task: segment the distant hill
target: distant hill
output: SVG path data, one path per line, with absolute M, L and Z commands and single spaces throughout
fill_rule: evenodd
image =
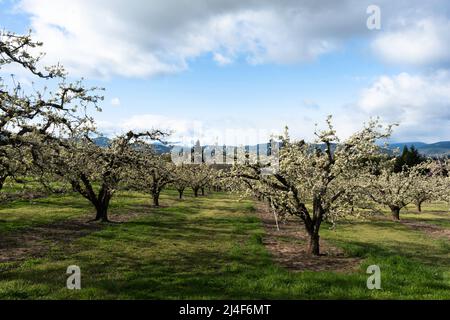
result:
M 391 149 L 397 148 L 402 149 L 404 148 L 404 146 L 410 147 L 413 145 L 417 148 L 424 146 L 428 145 L 427 144 L 422 142 L 400 142 L 398 143 L 391 143 L 390 146 Z
M 450 141 L 442 141 L 430 144 L 419 142 L 407 142 L 395 143 L 389 144 L 387 152 L 391 152 L 398 148 L 401 152 L 405 145 L 409 147 L 413 146 L 423 155 L 427 157 L 441 157 L 450 156 Z M 254 145 L 249 147 L 249 151 L 256 151 L 258 146 Z M 258 144 L 259 148 L 262 149 L 267 146 L 264 144 Z M 325 145 L 317 145 L 320 149 L 324 150 Z M 332 143 L 332 151 L 337 146 Z
M 172 149 L 171 146 L 162 144 L 163 143 L 156 142 L 154 144 L 153 142 L 153 147 L 156 153 L 161 154 L 166 153 L 170 153 L 171 149 Z
M 158 142 L 154 142 L 153 145 L 155 151 L 159 154 L 167 153 L 170 152 L 171 148 L 170 146 L 162 144 L 163 143 Z M 108 139 L 110 138 L 104 136 L 100 136 L 93 139 L 93 140 L 98 146 L 105 147 L 109 146 L 111 139 Z
M 93 139 L 93 140 L 97 146 L 105 147 L 109 146 L 110 143 L 110 139 L 106 137 L 102 136 L 101 137 L 97 137 Z
M 423 155 L 431 157 L 435 157 L 450 156 L 450 141 L 443 141 L 429 144 L 421 142 L 415 142 L 393 143 L 388 146 L 392 150 L 396 148 L 400 148 L 400 152 L 406 145 L 409 149 L 412 145 Z

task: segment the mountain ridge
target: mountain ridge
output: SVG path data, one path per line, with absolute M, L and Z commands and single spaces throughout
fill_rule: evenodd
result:
M 420 154 L 429 157 L 435 157 L 450 156 L 450 141 L 440 141 L 433 143 L 426 143 L 418 141 L 412 142 L 395 142 L 388 144 L 388 150 L 393 151 L 400 148 L 400 153 L 405 146 L 409 148 L 413 146 L 418 150 Z M 170 142 L 166 145 L 159 142 L 156 142 L 153 144 L 157 153 L 168 153 L 172 148 Z M 104 147 L 108 146 L 110 139 L 104 136 L 93 139 L 97 144 Z M 256 147 L 256 145 L 251 145 L 253 146 L 248 146 L 252 149 Z M 260 146 L 265 144 L 259 144 Z

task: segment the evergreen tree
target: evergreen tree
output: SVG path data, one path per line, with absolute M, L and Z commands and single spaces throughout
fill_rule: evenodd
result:
M 425 160 L 423 156 L 422 156 L 414 145 L 413 145 L 409 148 L 405 145 L 404 147 L 401 155 L 397 157 L 395 163 L 394 168 L 394 172 L 398 173 L 402 171 L 406 168 L 407 170 L 421 163 Z

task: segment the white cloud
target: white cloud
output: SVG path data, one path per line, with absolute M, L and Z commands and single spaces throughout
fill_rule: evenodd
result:
M 130 130 L 137 132 L 159 129 L 171 135 L 166 139 L 173 143 L 185 145 L 193 145 L 198 139 L 203 144 L 213 144 L 240 145 L 255 144 L 268 141 L 272 135 L 277 136 L 281 135 L 282 124 L 276 128 L 270 128 L 266 126 L 260 126 L 251 125 L 248 120 L 239 118 L 218 119 L 209 121 L 207 123 L 197 120 L 184 118 L 184 119 L 156 114 L 139 114 L 114 122 L 108 121 L 97 121 L 98 130 L 104 134 L 111 136 L 122 134 Z
M 442 17 L 429 17 L 420 20 L 412 19 L 399 21 L 395 27 L 377 37 L 372 45 L 373 49 L 381 58 L 390 63 L 416 65 L 427 65 L 446 64 L 450 62 L 450 19 Z
M 115 97 L 111 99 L 111 105 L 117 107 L 121 105 L 121 102 L 119 98 L 117 97 Z
M 138 115 L 134 115 L 116 122 L 106 121 L 97 121 L 97 125 L 100 132 L 109 135 L 117 135 L 132 130 L 137 132 L 158 129 L 171 134 L 170 139 L 172 141 L 189 141 L 195 138 L 199 138 L 198 132 L 203 132 L 204 124 L 200 121 L 171 117 L 155 114 L 140 114 Z
M 201 122 L 197 122 L 188 120 L 166 117 L 166 116 L 151 114 L 144 114 L 142 115 L 136 115 L 124 120 L 120 126 L 126 130 L 148 130 L 154 128 L 159 128 L 163 130 L 169 131 L 173 130 L 179 133 L 191 131 L 194 127 L 201 125 Z
M 44 41 L 48 61 L 55 62 L 60 60 L 74 75 L 108 77 L 116 75 L 134 77 L 141 77 L 178 72 L 186 69 L 191 59 L 209 52 L 219 64 L 229 64 L 239 55 L 251 63 L 294 63 L 312 60 L 339 47 L 348 36 L 367 32 L 365 25 L 367 4 L 357 0 L 335 1 L 324 1 L 319 4 L 314 0 L 302 1 L 286 0 L 282 1 L 260 0 L 239 1 L 235 0 L 200 1 L 174 0 L 155 1 L 87 0 L 20 0 L 16 10 L 29 14 L 31 25 L 39 39 Z
M 408 73 L 402 73 L 395 76 L 381 76 L 371 86 L 363 91 L 357 105 L 356 111 L 360 111 L 365 116 L 381 116 L 384 121 L 389 122 L 396 122 L 400 124 L 395 136 L 399 139 L 417 139 L 426 141 L 447 140 L 450 135 L 450 72 L 441 70 L 427 75 L 412 75 Z
M 346 40 L 363 35 L 370 41 L 374 36 L 373 51 L 387 61 L 418 64 L 438 63 L 442 60 L 449 61 L 450 25 L 448 14 L 448 3 L 444 0 L 425 2 L 420 0 L 398 1 L 379 0 L 377 4 L 381 7 L 382 31 L 378 32 L 369 31 L 366 26 L 366 6 L 373 4 L 371 0 L 317 1 L 277 0 L 227 0 L 205 1 L 167 0 L 141 1 L 137 0 L 76 0 L 19 0 L 16 11 L 29 14 L 31 26 L 40 40 L 44 41 L 48 62 L 61 61 L 73 75 L 104 77 L 114 76 L 141 77 L 179 72 L 187 69 L 190 59 L 209 53 L 219 65 L 231 64 L 236 57 L 242 57 L 252 64 L 269 63 L 292 63 L 307 62 L 341 47 Z
M 213 59 L 220 65 L 227 65 L 232 63 L 233 61 L 233 59 L 229 57 L 227 57 L 219 53 L 214 53 Z
M 234 0 L 198 1 L 176 0 L 147 1 L 131 0 L 76 0 L 20 0 L 16 10 L 29 14 L 31 25 L 39 39 L 43 40 L 48 54 L 47 61 L 55 62 L 60 60 L 75 75 L 106 77 L 117 75 L 131 77 L 141 77 L 178 72 L 186 69 L 190 59 L 209 53 L 219 65 L 231 64 L 236 57 L 242 57 L 252 64 L 269 63 L 295 63 L 309 61 L 337 49 L 347 40 L 355 36 L 366 35 L 368 40 L 377 35 L 373 47 L 375 52 L 387 61 L 420 64 L 449 59 L 449 19 L 444 14 L 448 6 L 444 0 L 426 2 L 418 0 L 398 1 L 379 0 L 377 4 L 381 7 L 383 32 L 371 32 L 366 28 L 367 8 L 373 1 L 347 0 L 342 1 L 250 0 L 246 1 Z

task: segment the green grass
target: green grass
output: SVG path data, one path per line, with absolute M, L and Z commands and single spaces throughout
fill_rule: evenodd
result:
M 80 216 L 87 216 L 88 212 L 93 210 L 85 199 L 74 194 L 72 195 L 59 196 L 53 195 L 49 197 L 30 200 L 18 200 L 7 203 L 0 206 L 0 234 L 7 232 L 17 231 L 24 228 L 53 222 Z
M 63 195 L 51 195 L 47 197 L 28 200 L 17 200 L 0 204 L 0 235 L 7 232 L 18 231 L 22 229 L 68 219 L 81 217 L 87 220 L 94 218 L 95 214 L 95 210 L 91 203 L 77 193 L 71 193 Z M 118 214 L 126 214 L 133 211 L 144 203 L 150 203 L 150 198 L 148 196 L 126 191 L 121 191 L 119 197 L 115 197 L 110 206 L 110 212 Z M 16 184 L 13 188 L 15 190 L 19 188 Z
M 9 193 L 20 192 L 24 190 L 37 190 L 42 189 L 42 187 L 36 179 L 29 177 L 19 177 L 19 180 L 21 180 L 21 183 L 14 182 L 16 181 L 9 177 L 8 177 L 5 182 L 2 189 L 1 190 L 2 193 Z
M 407 219 L 420 221 L 436 225 L 442 227 L 446 228 L 450 228 L 450 204 L 443 202 L 435 202 L 431 203 L 427 202 L 422 205 L 422 212 L 417 212 L 415 206 L 409 205 L 406 209 L 401 212 L 401 217 Z
M 122 224 L 111 225 L 62 247 L 57 244 L 45 257 L 21 262 L 0 264 L 0 298 L 7 299 L 318 299 L 450 299 L 450 245 L 443 240 L 430 238 L 421 232 L 391 221 L 365 221 L 341 223 L 335 231 L 324 226 L 321 237 L 343 248 L 350 255 L 364 258 L 360 268 L 349 274 L 326 272 L 291 272 L 275 264 L 261 241 L 264 232 L 251 201 L 235 201 L 231 195 L 217 194 L 195 199 L 189 193 L 185 200 L 177 201 L 175 191 L 167 191 L 162 196 L 160 209 L 151 208 L 149 196 L 122 191 L 114 200 L 111 211 L 117 213 L 142 212 L 140 217 Z M 0 210 L 1 225 L 10 225 L 0 228 L 0 233 L 27 227 L 29 218 L 33 216 L 35 224 L 89 214 L 92 210 L 86 201 L 76 196 L 52 197 L 37 200 L 32 206 L 24 202 L 15 202 Z M 82 289 L 73 291 L 65 289 L 67 265 L 80 265 L 82 276 Z M 368 290 L 366 268 L 372 264 L 380 265 L 382 275 L 382 290 Z M 425 212 L 427 219 L 434 219 L 435 214 Z

